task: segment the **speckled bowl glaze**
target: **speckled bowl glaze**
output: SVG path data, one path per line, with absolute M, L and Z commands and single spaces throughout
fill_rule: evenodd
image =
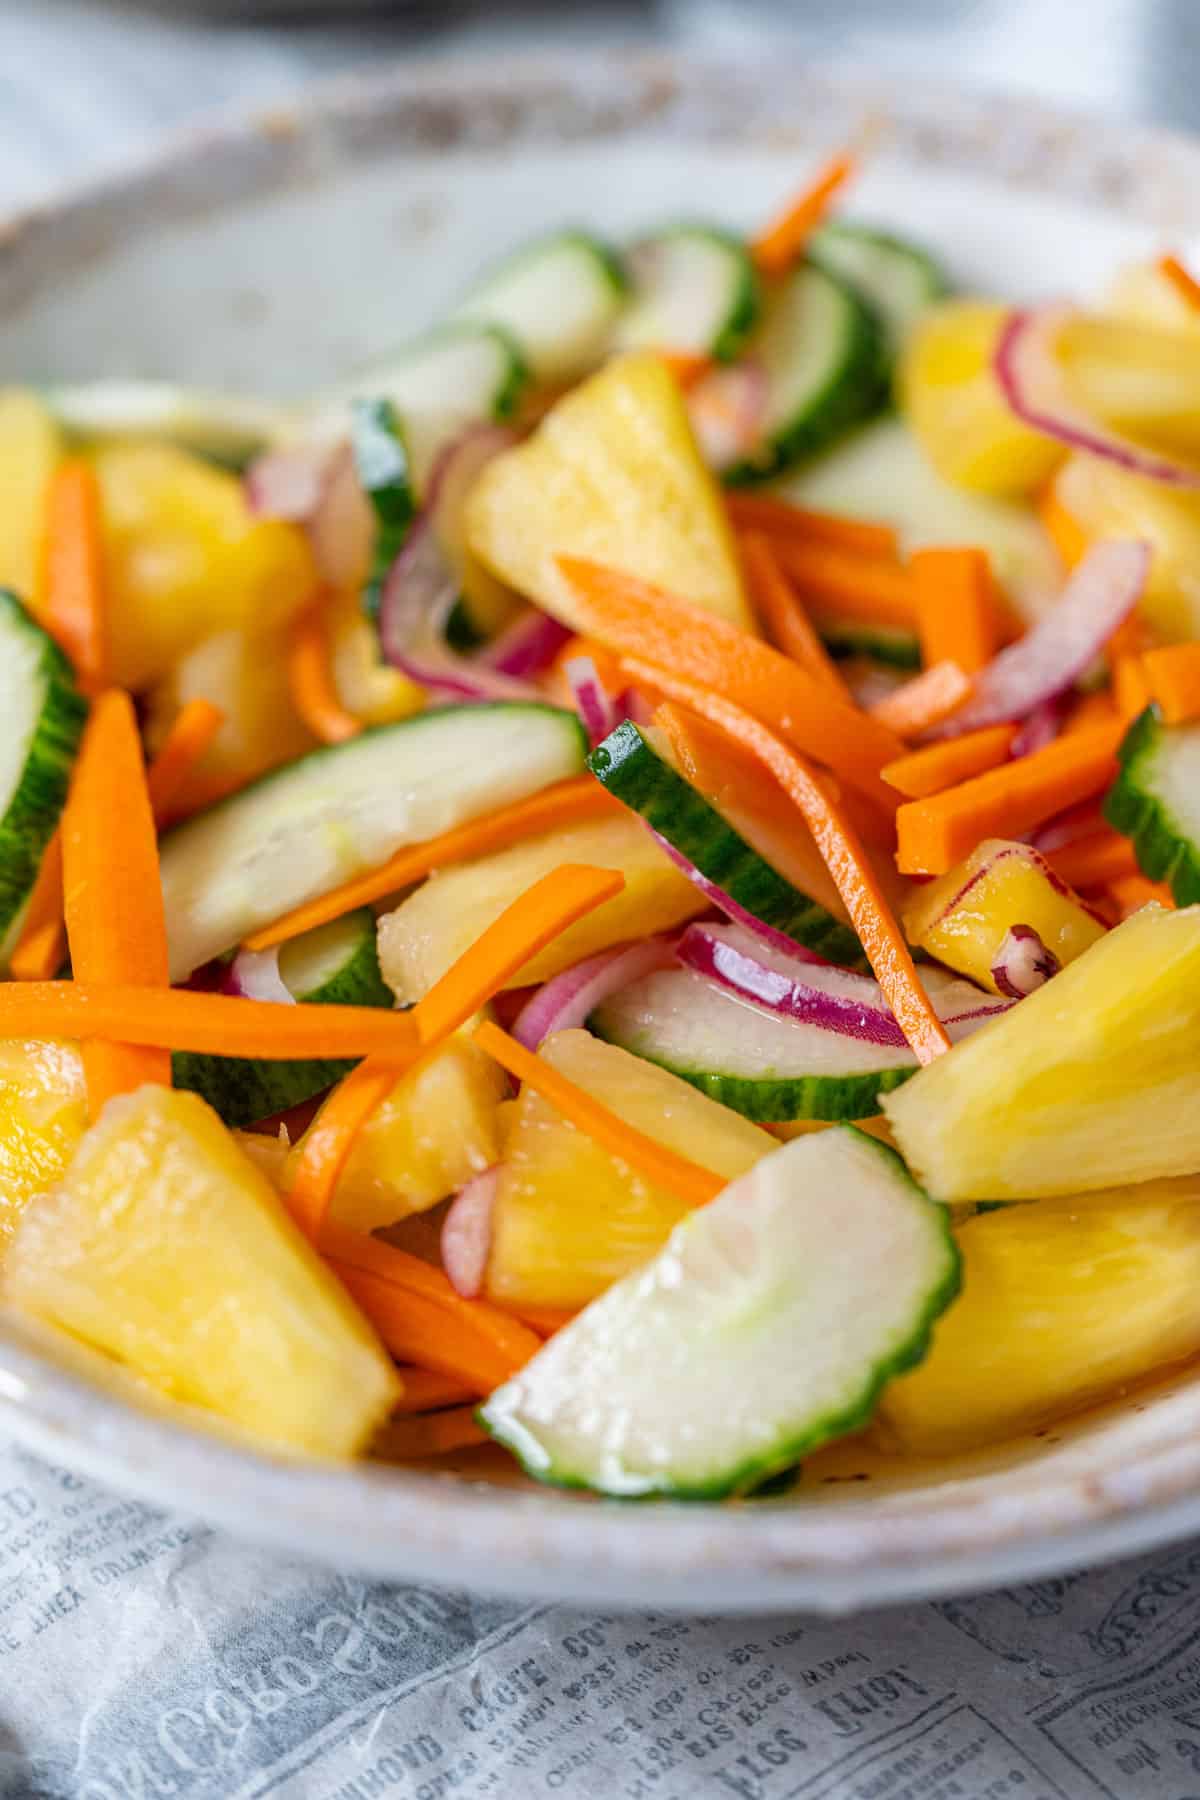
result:
M 216 126 L 170 146 L 156 162 L 0 225 L 0 379 L 162 374 L 283 393 L 302 390 L 432 318 L 478 264 L 524 234 L 572 219 L 615 234 L 696 210 L 749 224 L 787 192 L 815 155 L 873 121 L 875 152 L 853 206 L 930 241 L 963 285 L 1030 293 L 1099 288 L 1116 263 L 1171 241 L 1190 251 L 1200 243 L 1200 145 L 1147 130 L 1097 125 L 1024 100 L 984 97 L 834 66 L 705 64 L 670 57 L 593 55 L 567 63 L 427 64 L 321 88 L 292 110 Z M 750 1612 L 804 1608 L 832 1611 L 1019 1580 L 1129 1552 L 1200 1528 L 1200 1377 L 1190 1371 L 1062 1428 L 958 1464 L 891 1464 L 852 1445 L 817 1459 L 792 1498 L 724 1507 L 610 1504 L 531 1488 L 493 1451 L 472 1452 L 438 1472 L 294 1463 L 222 1438 L 12 1319 L 0 1320 L 0 1430 L 108 1483 L 279 1547 L 381 1575 L 616 1604 Z

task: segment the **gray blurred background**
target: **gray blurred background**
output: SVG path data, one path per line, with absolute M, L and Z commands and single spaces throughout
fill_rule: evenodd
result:
M 1200 0 L 525 0 L 355 0 L 143 0 L 138 6 L 106 0 L 0 0 L 0 209 L 28 203 L 76 178 L 137 157 L 162 134 L 219 110 L 279 101 L 312 77 L 396 58 L 440 53 L 567 49 L 583 57 L 599 44 L 658 43 L 750 56 L 786 46 L 802 54 L 834 53 L 896 70 L 920 71 L 1081 105 L 1104 117 L 1133 117 L 1200 129 Z

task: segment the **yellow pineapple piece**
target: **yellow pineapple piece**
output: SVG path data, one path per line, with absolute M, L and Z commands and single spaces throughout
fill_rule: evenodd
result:
M 397 1399 L 401 1384 L 367 1321 L 291 1221 L 269 1184 L 205 1103 L 192 1094 L 150 1086 L 112 1101 L 82 1140 L 61 1185 L 27 1207 L 4 1262 L 0 1296 L 123 1363 L 163 1393 L 217 1415 L 265 1442 L 322 1455 L 347 1456 L 362 1448 Z
M 62 433 L 52 415 L 34 392 L 16 388 L 0 388 L 0 553 L 0 588 L 9 588 L 26 601 L 33 599 L 46 484 L 63 452 Z
M 688 1209 L 686 1203 L 642 1178 L 562 1117 L 548 1102 L 526 1087 L 521 1094 L 495 1205 L 486 1287 L 491 1298 L 514 1307 L 577 1309 L 657 1252 Z M 770 1135 L 661 1068 L 579 1030 L 565 1030 L 546 1039 L 540 1053 L 555 1069 L 648 1136 L 732 1181 L 778 1145 Z
M 1127 265 L 1118 271 L 1104 302 L 1103 311 L 1113 317 L 1200 336 L 1200 311 L 1163 272 L 1156 261 Z
M 364 615 L 358 594 L 350 592 L 338 597 L 330 612 L 329 625 L 332 675 L 340 703 L 366 726 L 392 723 L 421 710 L 425 702 L 425 691 L 401 672 L 382 662 L 377 631 Z
M 1063 458 L 1062 447 L 1018 421 L 1005 401 L 991 369 L 991 360 L 1009 309 L 1001 304 L 968 299 L 951 299 L 926 312 L 912 330 L 898 369 L 898 388 L 903 411 L 928 459 L 946 480 L 992 495 L 1016 496 L 1035 493 Z
M 939 1200 L 1029 1199 L 1200 1172 L 1200 906 L 1172 912 L 1150 904 L 1107 933 L 1054 978 L 881 1099 L 901 1152 L 922 1185 Z
M 568 554 L 593 559 L 658 585 L 739 625 L 752 625 L 721 493 L 696 448 L 678 385 L 658 355 L 634 353 L 615 359 L 556 403 L 528 441 L 499 455 L 483 470 L 466 503 L 469 545 L 497 576 L 572 626 L 578 627 L 572 595 L 555 564 L 555 555 Z
M 1054 480 L 1054 499 L 1089 539 L 1138 538 L 1149 544 L 1153 553 L 1147 584 L 1139 604 L 1140 613 L 1164 641 L 1184 641 L 1200 635 L 1200 494 L 1135 476 L 1113 464 L 1091 456 L 1073 455 L 1065 462 Z
M 317 577 L 307 544 L 299 529 L 278 521 L 256 519 L 249 511 L 238 478 L 178 448 L 162 444 L 119 443 L 96 451 L 95 464 L 104 506 L 107 571 L 111 595 L 111 649 L 115 681 L 138 690 L 162 678 L 176 659 L 203 639 L 231 627 L 250 628 L 264 638 L 287 623 L 312 597 Z
M 905 1450 L 924 1455 L 958 1451 L 1024 1431 L 1101 1399 L 1121 1386 L 1200 1351 L 1200 1178 L 1006 1208 L 970 1219 L 956 1231 L 964 1266 L 962 1293 L 934 1328 L 931 1351 L 915 1371 L 888 1384 L 880 1414 Z
M 146 728 L 147 743 L 152 753 L 160 746 L 182 706 L 203 697 L 221 708 L 224 718 L 213 742 L 188 781 L 188 794 L 244 781 L 299 756 L 315 746 L 315 739 L 293 709 L 288 682 L 285 641 L 280 633 L 267 637 L 230 629 L 207 638 L 185 652 L 168 675 L 149 695 Z
M 402 1003 L 417 1001 L 499 914 L 537 880 L 566 862 L 624 871 L 625 890 L 574 924 L 523 968 L 506 985 L 516 987 L 541 982 L 587 956 L 618 943 L 666 931 L 705 910 L 706 903 L 699 890 L 678 871 L 640 821 L 630 814 L 582 823 L 519 843 L 504 851 L 436 873 L 380 922 L 379 950 L 382 973 Z
M 73 1045 L 41 1040 L 0 1040 L 0 1252 L 16 1230 L 24 1209 L 34 1197 L 45 1193 L 61 1178 L 87 1124 L 86 1091 L 79 1052 Z
M 1200 454 L 1200 333 L 1086 313 L 1077 313 L 1065 322 L 1058 336 L 1059 359 L 1069 387 L 1088 411 L 1141 441 L 1188 458 Z
M 999 839 L 984 840 L 968 858 L 934 882 L 917 887 L 903 917 L 909 943 L 928 952 L 930 956 L 995 992 L 1001 992 L 990 973 L 1003 940 L 1013 925 L 1029 925 L 1064 967 L 1103 936 L 1104 928 L 1031 846 Z

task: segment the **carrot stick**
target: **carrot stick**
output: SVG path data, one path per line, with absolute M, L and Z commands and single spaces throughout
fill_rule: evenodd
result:
M 1115 704 L 1109 692 L 1101 690 L 1083 696 L 1076 704 L 1062 728 L 1060 736 L 1088 729 L 1098 724 L 1110 722 L 1117 715 Z
M 804 819 L 830 872 L 884 996 L 919 1061 L 926 1064 L 950 1047 L 946 1033 L 917 977 L 910 951 L 874 870 L 842 802 L 837 799 L 826 782 L 769 731 L 740 708 L 696 684 L 671 677 L 672 696 L 714 724 L 772 775 Z M 900 816 L 912 807 L 901 807 Z
M 69 657 L 83 691 L 94 695 L 104 686 L 108 659 L 106 589 L 104 565 L 102 504 L 98 482 L 90 465 L 78 458 L 66 458 L 51 475 L 47 489 L 38 578 L 37 613 L 42 623 Z
M 341 1081 L 325 1102 L 305 1135 L 286 1198 L 295 1220 L 313 1242 L 317 1240 L 339 1180 L 361 1130 L 393 1090 L 403 1075 L 420 1059 L 422 1049 L 414 1034 L 402 1058 L 364 1061 Z
M 416 1363 L 442 1375 L 462 1381 L 477 1395 L 487 1395 L 541 1349 L 541 1341 L 530 1331 L 530 1350 L 520 1357 L 505 1354 L 447 1302 L 411 1291 L 384 1273 L 358 1268 L 333 1255 L 326 1255 L 331 1268 L 371 1322 L 386 1347 L 397 1360 Z M 390 1248 L 376 1239 L 362 1239 L 384 1251 Z
M 401 1415 L 412 1415 L 456 1405 L 473 1397 L 478 1389 L 461 1379 L 417 1366 L 400 1369 L 404 1392 L 393 1413 Z
M 292 629 L 288 650 L 288 683 L 293 706 L 298 716 L 321 742 L 329 744 L 342 742 L 361 733 L 362 723 L 340 703 L 330 664 L 330 646 L 322 605 L 318 602 L 301 613 Z
M 1092 542 L 1082 526 L 1060 501 L 1052 480 L 1042 490 L 1038 498 L 1038 509 L 1042 524 L 1066 569 L 1072 569 L 1084 557 Z
M 1105 654 L 1111 669 L 1121 657 L 1137 656 L 1154 646 L 1155 640 L 1137 606 L 1122 621 L 1110 636 L 1105 646 Z
M 972 850 L 982 837 L 1019 837 L 1058 813 L 1107 787 L 1116 776 L 1115 752 L 1126 727 L 1120 719 L 1057 739 L 1043 749 L 929 797 L 900 806 L 896 819 L 899 842 L 896 861 L 902 874 L 942 874 Z
M 573 1311 L 546 1307 L 510 1307 L 505 1308 L 544 1339 L 550 1337 L 567 1325 L 576 1315 Z
M 488 1435 L 477 1421 L 473 1404 L 414 1417 L 394 1416 L 375 1439 L 373 1454 L 389 1461 L 403 1462 L 440 1456 L 490 1441 Z
M 130 697 L 120 690 L 109 690 L 94 701 L 62 818 L 64 916 L 74 976 L 80 982 L 168 989 L 167 941 L 155 830 L 138 727 Z M 162 1048 L 142 1046 L 135 1036 L 126 1041 L 118 1021 L 111 1042 L 89 1041 L 82 1049 L 91 1116 L 95 1119 L 109 1098 L 151 1082 L 171 1083 L 170 1058 Z
M 726 495 L 726 504 L 732 524 L 737 530 L 760 532 L 770 537 L 806 544 L 826 545 L 872 559 L 895 560 L 898 555 L 898 537 L 894 528 L 884 524 L 802 507 L 773 496 L 732 491 Z
M 664 347 L 657 352 L 680 386 L 686 390 L 692 386 L 714 367 L 712 359 L 702 353 L 674 350 Z
M 834 197 L 857 170 L 857 156 L 849 151 L 842 151 L 828 160 L 810 183 L 789 201 L 752 242 L 751 251 L 757 266 L 767 276 L 780 276 L 798 259 L 812 233 L 825 216 Z
M 196 698 L 186 703 L 174 719 L 158 752 L 147 768 L 147 784 L 156 824 L 161 828 L 181 790 L 221 729 L 225 716 L 221 708 L 204 698 Z
M 1138 873 L 1138 865 L 1132 844 L 1129 839 L 1112 830 L 1103 829 L 1046 854 L 1046 859 L 1061 879 L 1077 889 L 1107 886 L 1129 874 Z
M 1161 708 L 1165 722 L 1169 725 L 1184 723 L 1200 716 L 1200 641 L 1147 651 L 1140 661 L 1150 697 Z
M 1133 654 L 1115 657 L 1112 668 L 1112 695 L 1119 714 L 1126 723 L 1132 721 L 1150 704 L 1151 691 L 1142 655 Z
M 1118 908 L 1122 919 L 1149 903 L 1155 902 L 1169 909 L 1175 909 L 1175 898 L 1167 884 L 1153 881 L 1139 872 L 1124 875 L 1110 883 L 1108 891 Z
M 978 673 L 999 649 L 999 627 L 990 562 L 985 552 L 976 548 L 937 547 L 918 550 L 912 556 L 909 566 L 915 590 L 917 621 L 924 664 L 929 666 L 945 661 L 956 662 L 967 674 Z
M 339 1059 L 377 1055 L 402 1060 L 415 1043 L 415 1029 L 408 1015 L 376 1007 L 301 1003 L 282 1009 L 278 1004 L 215 993 L 124 984 L 103 984 L 81 980 L 0 983 L 0 1035 L 114 1041 L 153 1048 L 279 1060 Z
M 912 577 L 905 567 L 892 559 L 867 557 L 827 543 L 804 543 L 780 538 L 775 550 L 785 572 L 818 607 L 822 614 L 856 622 L 875 623 L 913 632 L 917 626 L 916 590 Z
M 908 798 L 925 798 L 1006 762 L 1017 727 L 1003 724 L 986 728 L 914 751 L 883 768 L 882 777 Z
M 743 558 L 755 608 L 773 643 L 809 674 L 829 687 L 843 700 L 852 705 L 851 695 L 841 676 L 809 620 L 802 603 L 782 572 L 767 537 L 757 532 L 747 532 L 742 539 Z
M 246 940 L 247 949 L 265 950 L 421 880 L 436 868 L 479 857 L 517 841 L 586 819 L 624 810 L 591 775 L 583 775 L 539 791 L 486 816 L 471 820 L 423 843 L 403 848 L 384 864 L 293 910 Z
M 1200 310 L 1200 284 L 1174 254 L 1165 254 L 1158 259 L 1157 267 L 1160 273 L 1170 281 L 1180 295 L 1194 308 Z
M 620 650 L 631 668 L 636 658 L 639 677 L 674 698 L 669 682 L 677 676 L 720 692 L 803 751 L 832 767 L 839 776 L 890 813 L 895 796 L 879 778 L 879 768 L 903 752 L 898 736 L 842 700 L 783 655 L 737 627 L 633 577 L 578 558 L 560 557 L 557 561 L 592 632 Z
M 955 661 L 941 661 L 927 668 L 870 708 L 870 716 L 902 736 L 915 737 L 949 717 L 963 705 L 974 688 L 970 677 Z
M 724 1180 L 637 1130 L 560 1073 L 536 1053 L 527 1050 L 490 1020 L 478 1025 L 473 1036 L 483 1049 L 520 1081 L 533 1089 L 610 1154 L 626 1162 L 636 1173 L 695 1207 L 711 1202 L 726 1184 Z
M 23 981 L 43 981 L 53 979 L 67 958 L 66 930 L 63 914 L 63 866 L 61 829 L 55 831 L 46 848 L 28 905 L 20 936 L 11 956 L 9 965 L 12 978 Z

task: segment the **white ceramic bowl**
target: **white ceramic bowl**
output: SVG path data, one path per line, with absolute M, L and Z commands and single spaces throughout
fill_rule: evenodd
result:
M 875 118 L 877 146 L 854 208 L 929 240 L 964 285 L 1028 293 L 1099 288 L 1117 261 L 1171 242 L 1189 251 L 1200 237 L 1200 145 L 1061 115 L 1027 101 L 996 99 L 785 61 L 749 67 L 591 54 L 568 64 L 428 65 L 324 88 L 295 110 L 219 127 L 175 145 L 151 166 L 0 226 L 0 378 L 169 375 L 256 390 L 300 391 L 432 318 L 480 262 L 533 230 L 578 219 L 619 236 L 653 221 L 698 212 L 749 224 L 790 190 L 815 156 Z M 849 1449 L 794 1499 L 726 1507 L 606 1504 L 522 1485 L 490 1451 L 462 1457 L 457 1474 L 303 1465 L 234 1446 L 52 1350 L 15 1320 L 0 1321 L 0 1430 L 103 1480 L 269 1543 L 377 1574 L 608 1603 L 751 1611 L 807 1607 L 830 1610 L 1008 1582 L 1135 1550 L 1200 1527 L 1200 1378 L 1186 1374 L 1091 1417 L 963 1464 L 889 1467 Z

